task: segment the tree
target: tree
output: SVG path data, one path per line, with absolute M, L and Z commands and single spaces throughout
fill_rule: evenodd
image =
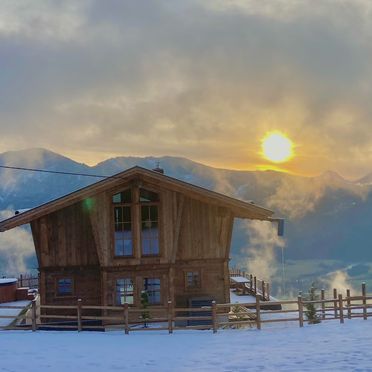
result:
M 321 322 L 319 315 L 317 313 L 317 308 L 314 303 L 306 303 L 305 306 L 305 315 L 307 319 L 309 324 L 316 324 Z M 319 295 L 316 294 L 316 288 L 312 285 L 307 295 L 305 298 L 305 301 L 314 301 L 319 300 Z
M 147 291 L 143 290 L 141 293 L 141 303 L 143 311 L 142 310 L 141 316 L 144 321 L 144 328 L 147 328 L 148 326 L 147 322 L 150 318 L 150 313 L 148 309 L 149 303 L 149 299 Z

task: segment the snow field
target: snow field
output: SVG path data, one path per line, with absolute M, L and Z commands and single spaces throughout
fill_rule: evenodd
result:
M 127 335 L 119 331 L 105 332 L 72 332 L 40 331 L 36 332 L 24 331 L 0 331 L 0 371 L 14 372 L 23 371 L 51 371 L 55 372 L 72 371 L 157 371 L 161 372 L 174 371 L 325 371 L 333 370 L 358 371 L 372 371 L 372 320 L 352 319 L 342 325 L 337 321 L 329 321 L 316 325 L 307 325 L 300 329 L 296 323 L 282 323 L 260 330 L 253 329 L 235 330 L 219 330 L 216 335 L 209 331 L 177 331 L 172 335 L 158 331 L 132 333 Z

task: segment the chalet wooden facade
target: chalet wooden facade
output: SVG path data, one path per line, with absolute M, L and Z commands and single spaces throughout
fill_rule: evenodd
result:
M 139 307 L 141 291 L 146 290 L 151 306 L 164 305 L 169 299 L 178 307 L 189 306 L 192 299 L 212 299 L 223 304 L 229 302 L 229 255 L 234 218 L 254 219 L 272 221 L 273 212 L 249 202 L 245 202 L 186 183 L 154 171 L 135 167 L 58 199 L 22 213 L 0 223 L 0 231 L 5 231 L 30 222 L 40 271 L 40 296 L 42 305 L 57 305 L 68 304 L 80 297 L 85 304 L 109 306 L 127 303 Z

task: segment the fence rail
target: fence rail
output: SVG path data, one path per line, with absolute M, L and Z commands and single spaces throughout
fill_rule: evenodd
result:
M 83 301 L 79 298 L 74 305 L 38 305 L 37 300 L 33 300 L 28 308 L 24 309 L 18 316 L 10 315 L 1 315 L 0 319 L 13 319 L 12 323 L 7 326 L 0 327 L 4 329 L 30 329 L 34 331 L 41 329 L 68 329 L 81 331 L 86 330 L 122 329 L 126 334 L 135 331 L 158 330 L 166 330 L 172 334 L 174 330 L 197 329 L 209 329 L 215 333 L 221 328 L 234 328 L 247 326 L 261 329 L 262 324 L 282 322 L 297 322 L 301 328 L 307 320 L 306 307 L 314 304 L 317 317 L 322 321 L 338 319 L 341 324 L 347 319 L 362 318 L 366 320 L 372 316 L 372 296 L 367 296 L 365 283 L 362 283 L 362 295 L 351 296 L 349 289 L 347 292 L 348 296 L 344 297 L 341 293 L 333 293 L 333 297 L 327 299 L 323 290 L 320 298 L 315 300 L 306 300 L 300 295 L 296 300 L 276 301 L 262 301 L 261 296 L 257 293 L 255 303 L 233 303 L 219 304 L 212 302 L 211 306 L 205 306 L 197 308 L 176 308 L 170 300 L 166 306 L 144 309 L 132 308 L 128 303 L 121 306 L 103 306 L 83 305 Z M 267 305 L 278 305 L 282 305 L 282 310 L 267 310 Z M 0 309 L 23 309 L 20 307 L 0 305 Z

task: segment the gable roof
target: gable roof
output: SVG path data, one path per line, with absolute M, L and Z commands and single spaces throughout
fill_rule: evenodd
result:
M 161 184 L 168 189 L 182 193 L 186 193 L 192 198 L 223 207 L 228 208 L 235 217 L 265 220 L 272 221 L 271 217 L 274 212 L 249 202 L 244 201 L 230 197 L 177 179 L 160 173 L 137 166 L 135 166 L 117 174 L 56 199 L 19 214 L 0 222 L 0 233 L 21 225 L 26 224 L 43 216 L 49 214 L 93 196 L 99 193 L 119 185 L 124 181 L 128 181 L 133 178 L 137 178 L 144 181 L 157 185 Z

